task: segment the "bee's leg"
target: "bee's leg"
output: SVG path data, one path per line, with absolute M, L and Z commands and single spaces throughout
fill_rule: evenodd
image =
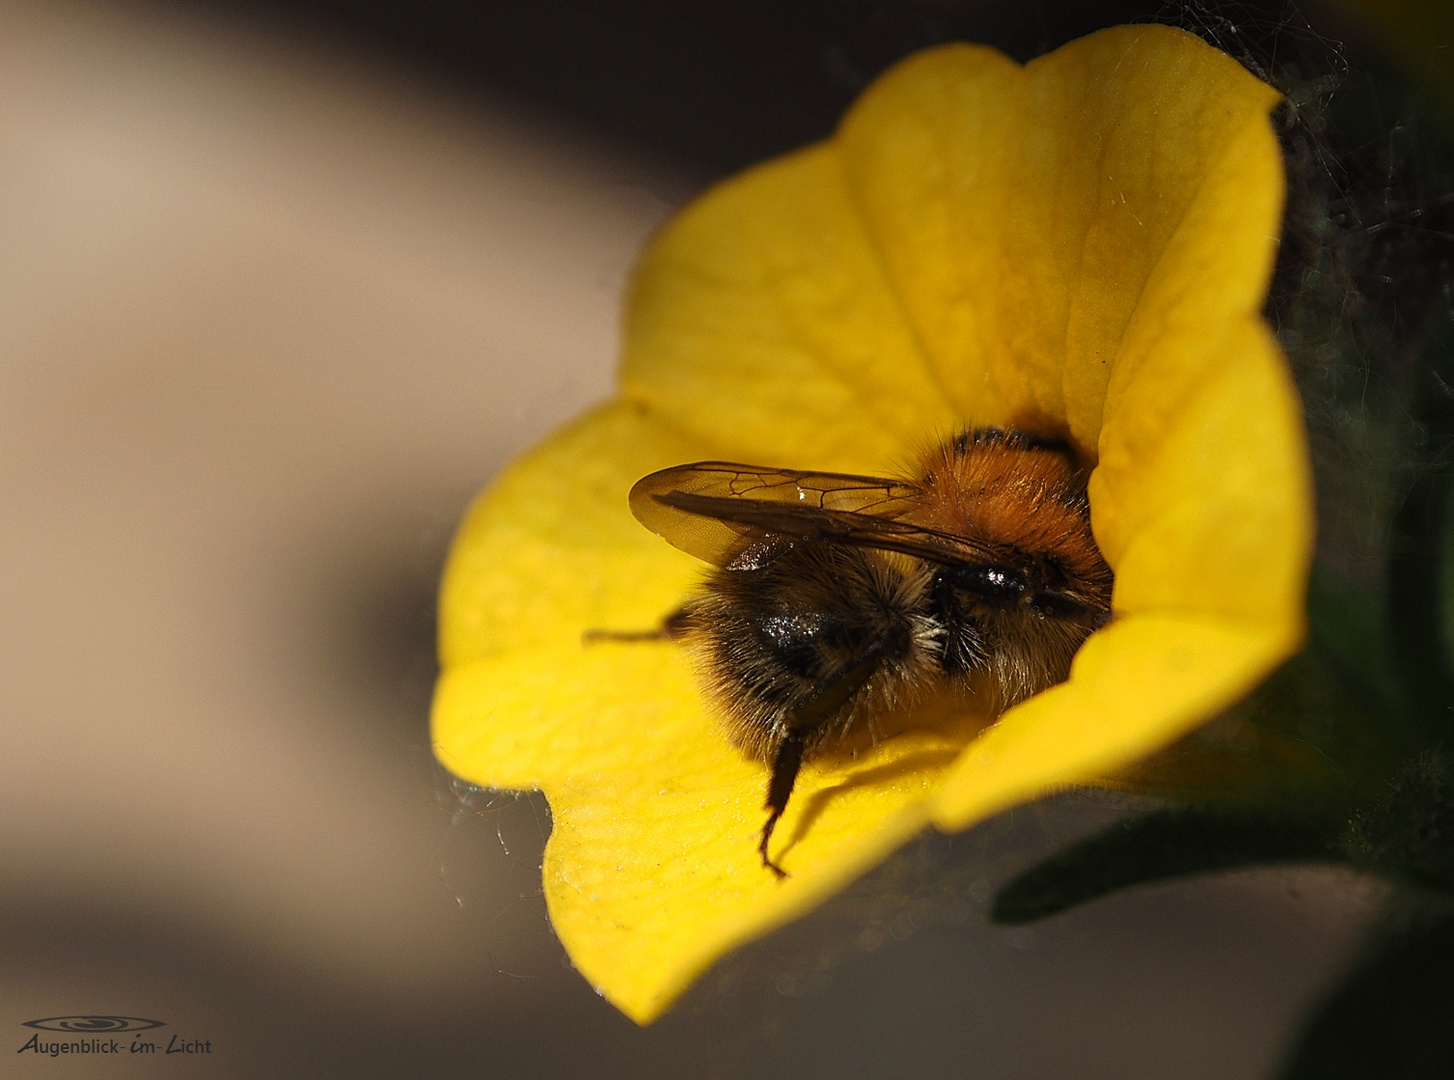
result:
M 597 629 L 588 629 L 582 632 L 582 644 L 588 644 L 605 641 L 614 642 L 649 642 L 678 640 L 685 634 L 689 626 L 693 610 L 689 605 L 684 605 L 666 616 L 658 627 L 648 630 L 621 631 Z
M 793 789 L 802 761 L 804 746 L 804 732 L 800 729 L 790 731 L 779 746 L 774 759 L 765 809 L 769 810 L 769 816 L 762 829 L 759 849 L 764 867 L 772 871 L 780 879 L 787 876 L 786 872 L 770 860 L 768 853 L 768 845 L 776 824 L 785 810 Z
M 769 859 L 768 844 L 777 822 L 785 810 L 800 768 L 807 735 L 819 729 L 840 712 L 889 657 L 902 655 L 908 646 L 908 633 L 903 627 L 896 626 L 887 630 L 865 646 L 854 660 L 817 685 L 811 696 L 790 714 L 788 732 L 774 756 L 766 808 L 769 812 L 758 846 L 764 865 L 781 879 L 788 875 Z

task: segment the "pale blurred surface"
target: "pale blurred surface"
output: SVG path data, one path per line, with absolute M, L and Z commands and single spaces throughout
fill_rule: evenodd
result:
M 871 887 L 712 975 L 677 1014 L 644 1032 L 620 1018 L 566 967 L 545 923 L 535 862 L 546 825 L 539 798 L 462 810 L 427 751 L 430 597 L 449 532 L 468 499 L 517 450 L 609 392 L 619 294 L 635 249 L 701 179 L 634 157 L 542 117 L 439 87 L 368 55 L 299 46 L 142 5 L 9 2 L 0 7 L 0 917 L 0 1036 L 21 1046 L 35 1017 L 96 1012 L 158 1018 L 183 1037 L 213 1040 L 210 1057 L 65 1061 L 65 1075 L 315 1076 L 546 1075 L 1253 1077 L 1266 1075 L 1299 1017 L 1336 973 L 1377 897 L 1371 886 L 1334 870 L 1265 871 L 1135 891 L 1024 932 L 985 923 L 986 883 L 1025 842 L 1077 827 L 1073 807 L 1021 815 L 903 857 L 985 865 L 961 901 L 881 921 Z M 21 1077 L 53 1068 L 26 1055 L 6 1070 Z M 848 924 L 853 948 L 825 943 Z

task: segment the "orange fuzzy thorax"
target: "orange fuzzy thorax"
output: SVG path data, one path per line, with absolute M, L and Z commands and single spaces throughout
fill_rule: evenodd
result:
M 1033 559 L 1051 558 L 1071 580 L 1083 582 L 1099 595 L 1104 580 L 1107 602 L 1109 585 L 1108 571 L 1088 527 L 1089 508 L 1083 475 L 1068 451 L 1017 446 L 1013 434 L 1007 438 L 974 442 L 955 440 L 933 449 L 917 481 L 925 497 L 902 519 L 950 534 L 1016 550 Z

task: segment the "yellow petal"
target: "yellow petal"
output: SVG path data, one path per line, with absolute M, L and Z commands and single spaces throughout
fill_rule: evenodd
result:
M 1008 712 L 952 772 L 939 796 L 936 820 L 947 827 L 962 827 L 986 814 L 1056 785 L 1102 776 L 1178 738 L 1236 700 L 1298 647 L 1304 635 L 1303 601 L 1312 540 L 1309 481 L 1297 400 L 1266 330 L 1245 320 L 1224 337 L 1218 359 L 1186 393 L 1158 396 L 1179 380 L 1145 380 L 1146 402 L 1120 410 L 1101 436 L 1106 452 L 1091 484 L 1098 536 L 1116 571 L 1115 624 L 1092 637 L 1077 656 L 1070 680 Z M 1118 417 L 1160 417 L 1158 438 L 1124 459 Z M 990 753 L 996 767 L 986 768 L 982 753 Z
M 622 396 L 514 465 L 469 514 L 452 553 L 441 596 L 441 676 L 432 719 L 438 755 L 453 772 L 487 786 L 544 788 L 555 816 L 544 876 L 551 918 L 577 966 L 611 1000 L 641 1022 L 655 1016 L 720 953 L 807 909 L 931 820 L 957 828 L 1057 785 L 1094 779 L 1164 745 L 1246 691 L 1298 645 L 1311 536 L 1310 489 L 1298 403 L 1259 311 L 1275 244 L 1282 193 L 1280 156 L 1266 117 L 1276 93 L 1191 35 L 1156 26 L 1101 32 L 1021 68 L 988 49 L 957 45 L 913 57 L 867 90 L 833 141 L 764 165 L 715 188 L 667 227 L 641 259 L 628 307 Z M 736 753 L 718 731 L 680 651 L 674 644 L 580 644 L 582 630 L 649 628 L 682 600 L 701 567 L 633 523 L 625 506 L 629 485 L 655 468 L 712 457 L 791 467 L 884 473 L 965 423 L 1012 423 L 1069 433 L 1097 465 L 1090 484 L 1094 532 L 1117 574 L 1114 622 L 1081 649 L 1068 682 L 1020 705 L 985 733 L 973 715 L 912 716 L 891 739 L 807 765 L 773 849 L 792 876 L 780 884 L 757 861 L 767 770 Z
M 644 1023 L 658 1013 L 721 952 L 807 910 L 919 830 L 927 820 L 929 793 L 980 724 L 974 716 L 956 716 L 848 754 L 809 763 L 777 832 L 774 854 L 792 876 L 781 883 L 761 866 L 755 845 L 765 817 L 766 769 L 735 751 L 715 726 L 680 648 L 667 643 L 581 643 L 586 628 L 642 629 L 654 625 L 683 598 L 697 565 L 639 527 L 621 529 L 626 488 L 662 454 L 680 453 L 679 444 L 629 404 L 599 410 L 513 467 L 465 521 L 445 579 L 446 627 L 456 638 L 434 699 L 433 734 L 440 761 L 456 775 L 489 787 L 544 788 L 555 822 L 546 851 L 545 888 L 553 924 L 580 970 L 625 1012 Z M 479 620 L 481 611 L 508 614 L 501 626 Z
M 1070 684 L 1011 711 L 956 769 L 939 797 L 936 820 L 953 828 L 1058 784 L 1089 779 L 1170 741 L 1233 700 L 1298 645 L 1311 540 L 1310 488 L 1300 411 L 1281 356 L 1258 315 L 1274 253 L 1282 202 L 1281 155 L 1265 115 L 1278 96 L 1229 58 L 1178 32 L 1152 27 L 1123 27 L 1090 36 L 1020 70 L 989 50 L 961 45 L 922 54 L 887 75 L 849 113 L 840 139 L 851 185 L 944 384 L 959 390 L 958 407 L 969 418 L 1066 431 L 1101 461 L 1091 483 L 1094 532 L 1117 573 L 1115 608 L 1122 623 L 1085 650 L 1091 656 L 1125 634 L 1132 613 L 1210 617 L 1190 625 L 1224 643 L 1172 681 L 1115 674 L 1137 662 L 1172 671 L 1189 645 L 1184 633 L 1143 636 L 1123 660 L 1105 660 L 1118 694 L 1080 692 L 1097 669 L 1077 665 Z M 980 750 L 995 757 L 994 769 L 978 767 Z M 1023 747 L 1007 757 L 999 744 Z
M 641 529 L 625 508 L 630 485 L 646 473 L 688 459 L 701 448 L 647 418 L 641 409 L 616 403 L 587 415 L 509 468 L 472 506 L 455 537 L 440 592 L 440 660 L 447 680 L 453 670 L 480 658 L 546 643 L 577 643 L 583 628 L 607 626 L 645 627 L 654 625 L 680 601 L 700 565 Z
M 956 427 L 957 418 L 911 329 L 852 203 L 834 146 L 820 145 L 758 167 L 715 188 L 668 225 L 640 260 L 628 306 L 622 384 L 625 395 L 699 438 L 711 457 L 801 468 L 862 472 L 887 469 Z
M 888 854 L 927 823 L 928 794 L 964 745 L 967 731 L 918 729 L 885 742 L 858 758 L 820 761 L 806 767 L 775 837 L 774 854 L 791 875 L 781 882 L 763 869 L 755 848 L 764 815 L 765 770 L 734 755 L 719 738 L 680 738 L 668 754 L 595 781 L 563 784 L 552 791 L 553 832 L 545 855 L 544 880 L 552 923 L 580 971 L 612 1002 L 639 1023 L 653 1019 L 722 953 L 809 910 Z
M 1133 315 L 1154 318 L 1162 259 L 1189 221 L 1210 172 L 1239 164 L 1226 161 L 1230 145 L 1249 137 L 1271 153 L 1272 175 L 1244 176 L 1245 190 L 1208 195 L 1233 223 L 1233 247 L 1224 263 L 1206 268 L 1227 275 L 1193 283 L 1216 292 L 1210 306 L 1236 293 L 1239 312 L 1256 310 L 1269 272 L 1281 201 L 1280 157 L 1265 115 L 1279 96 L 1229 58 L 1188 34 L 1157 25 L 1103 30 L 1020 68 L 990 49 L 954 45 L 920 54 L 900 65 L 868 90 L 845 119 L 838 142 L 856 199 L 939 379 L 966 420 L 1064 429 L 1091 455 L 1097 450 L 1106 387 Z M 1257 240 L 1252 257 L 1238 239 L 1246 233 Z
M 1299 634 L 1286 628 L 1176 615 L 1145 614 L 1123 618 L 1087 641 L 1075 658 L 1071 679 L 1024 702 L 973 743 L 953 766 L 937 795 L 934 819 L 945 828 L 957 829 L 1058 786 L 1107 775 L 1126 763 L 1158 749 L 1244 694 L 1300 643 Z

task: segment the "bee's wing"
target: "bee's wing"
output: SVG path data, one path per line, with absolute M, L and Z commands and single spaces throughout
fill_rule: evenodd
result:
M 671 468 L 648 475 L 633 486 L 629 498 L 631 510 L 641 523 L 679 549 L 715 565 L 727 565 L 755 543 L 779 538 L 806 539 L 899 552 L 946 564 L 990 562 L 1003 553 L 979 542 L 896 520 L 922 502 L 922 490 L 913 484 L 886 478 L 778 469 L 725 462 L 700 462 Z

